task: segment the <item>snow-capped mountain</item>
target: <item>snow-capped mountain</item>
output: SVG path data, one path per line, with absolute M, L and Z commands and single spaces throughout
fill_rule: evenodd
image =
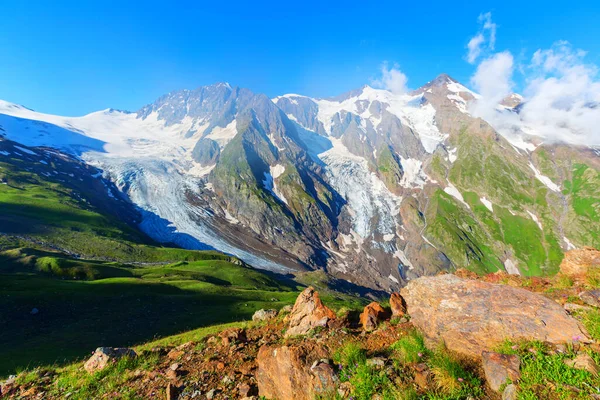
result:
M 196 249 L 212 248 L 236 255 L 254 266 L 277 270 L 321 268 L 338 277 L 367 286 L 391 289 L 414 277 L 461 266 L 482 272 L 504 269 L 512 273 L 541 274 L 556 270 L 563 251 L 573 246 L 600 245 L 600 160 L 593 148 L 545 142 L 532 132 L 507 135 L 483 119 L 474 117 L 473 108 L 480 96 L 444 74 L 411 93 L 399 94 L 367 86 L 331 99 L 315 99 L 293 93 L 272 98 L 224 83 L 170 93 L 134 113 L 106 110 L 76 118 L 46 115 L 6 102 L 0 102 L 0 135 L 28 146 L 48 146 L 76 155 L 88 163 L 103 170 L 105 177 L 113 181 L 125 197 L 144 210 L 140 227 L 154 239 Z M 517 113 L 523 98 L 514 94 L 498 105 L 498 113 Z

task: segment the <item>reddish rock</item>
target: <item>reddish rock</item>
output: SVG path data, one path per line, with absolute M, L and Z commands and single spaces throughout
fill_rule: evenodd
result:
M 584 278 L 590 268 L 600 268 L 600 251 L 590 247 L 584 247 L 583 249 L 579 249 L 567 251 L 560 266 L 560 272 L 566 275 L 577 278 Z
M 258 368 L 256 374 L 259 392 L 259 396 L 263 396 L 269 399 L 288 400 L 311 400 L 319 396 L 335 392 L 338 380 L 331 365 L 318 361 L 328 353 L 321 347 L 310 349 L 300 346 L 264 346 L 259 349 L 257 360 Z
M 372 302 L 364 308 L 363 312 L 360 316 L 360 322 L 363 328 L 368 331 L 376 329 L 379 323 L 384 320 L 388 316 L 386 311 L 382 308 L 380 304 L 376 302 Z
M 118 360 L 123 357 L 136 357 L 137 355 L 134 350 L 127 348 L 120 348 L 100 347 L 95 350 L 93 355 L 87 361 L 84 366 L 85 370 L 91 373 L 104 369 L 109 363 Z
M 222 344 L 227 346 L 232 343 L 237 343 L 246 342 L 247 339 L 245 330 L 240 328 L 233 328 L 222 331 L 218 334 L 222 341 Z
M 520 361 L 518 356 L 501 354 L 493 352 L 482 352 L 482 366 L 484 370 L 486 379 L 491 389 L 496 392 L 500 392 L 501 387 L 509 380 L 512 382 L 516 382 L 520 377 Z
M 390 297 L 390 305 L 392 312 L 392 317 L 402 317 L 406 315 L 407 311 L 406 301 L 404 299 L 399 293 L 393 292 Z
M 502 285 L 492 284 L 476 280 L 465 280 L 450 274 L 431 277 L 422 277 L 412 280 L 401 292 L 406 300 L 412 323 L 422 331 L 430 343 L 444 342 L 449 349 L 458 353 L 475 358 L 481 357 L 481 352 L 491 350 L 506 340 L 517 341 L 527 341 L 536 340 L 556 344 L 572 342 L 574 336 L 584 342 L 589 342 L 588 333 L 559 304 L 541 295 L 523 289 Z
M 285 336 L 300 335 L 308 333 L 312 329 L 319 327 L 326 327 L 331 321 L 335 320 L 336 316 L 334 312 L 323 304 L 314 288 L 310 287 L 302 292 L 298 297 L 291 312 L 287 318 L 289 325 L 287 330 Z
M 185 354 L 183 350 L 172 349 L 167 355 L 167 357 L 171 360 L 176 360 L 183 356 Z

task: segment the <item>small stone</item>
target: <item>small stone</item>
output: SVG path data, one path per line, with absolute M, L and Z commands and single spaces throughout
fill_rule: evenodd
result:
M 216 390 L 214 389 L 212 389 L 206 393 L 206 397 L 208 400 L 212 400 L 215 396 L 216 394 Z
M 592 357 L 588 353 L 580 352 L 574 359 L 570 360 L 566 360 L 564 361 L 567 366 L 581 370 L 584 370 L 589 372 L 595 376 L 598 376 L 599 370 L 598 366 Z
M 579 298 L 585 303 L 591 306 L 596 307 L 600 307 L 600 289 L 594 289 L 596 290 L 591 290 L 585 291 L 579 294 Z
M 384 320 L 387 316 L 387 312 L 382 308 L 380 304 L 376 302 L 372 302 L 364 308 L 363 312 L 360 316 L 360 322 L 362 326 L 365 331 L 370 331 L 376 329 L 379 323 Z
M 263 309 L 260 309 L 253 314 L 252 319 L 255 322 L 271 320 L 277 316 L 277 310 L 271 309 L 267 310 Z
M 255 391 L 256 388 L 249 384 L 245 382 L 244 383 L 240 383 L 237 388 L 238 388 L 238 393 L 240 398 L 246 398 L 254 395 L 257 394 L 256 389 Z
M 99 347 L 95 351 L 88 361 L 84 365 L 84 369 L 90 373 L 94 373 L 95 372 L 103 369 L 107 366 L 109 362 L 118 360 L 123 357 L 136 357 L 137 355 L 134 350 L 127 348 L 121 348 Z
M 375 358 L 371 358 L 366 361 L 367 365 L 381 368 L 385 366 L 387 360 L 385 358 L 381 357 L 373 357 Z
M 520 361 L 518 356 L 514 355 L 508 355 L 492 352 L 482 352 L 482 364 L 485 374 L 486 379 L 491 389 L 496 392 L 500 392 L 501 387 L 509 380 L 513 382 L 517 381 L 520 377 Z
M 171 360 L 176 360 L 182 357 L 185 353 L 183 350 L 172 349 L 167 355 L 167 357 Z
M 178 363 L 173 363 L 169 368 L 174 371 L 176 371 L 180 366 L 180 364 Z
M 510 384 L 505 387 L 505 388 L 502 394 L 502 400 L 516 400 L 517 398 L 517 388 L 515 384 Z
M 423 389 L 427 388 L 429 379 L 430 372 L 428 369 L 427 365 L 423 363 L 420 363 L 415 365 L 415 375 L 414 380 L 417 385 L 421 388 Z
M 172 380 L 176 380 L 178 376 L 178 372 L 169 368 L 166 372 L 165 375 L 168 379 Z

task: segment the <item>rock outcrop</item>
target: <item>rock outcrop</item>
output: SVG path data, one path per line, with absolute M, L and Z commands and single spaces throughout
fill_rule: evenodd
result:
M 402 296 L 399 293 L 393 292 L 390 297 L 390 305 L 392 313 L 392 317 L 403 317 L 407 313 L 407 309 L 406 302 Z
M 325 327 L 336 318 L 335 313 L 323 304 L 319 297 L 318 293 L 311 287 L 307 287 L 298 297 L 291 312 L 287 318 L 289 324 L 286 336 L 300 335 L 308 333 L 312 329 L 319 327 Z
M 482 354 L 482 366 L 485 374 L 486 380 L 493 391 L 499 392 L 503 385 L 508 382 L 516 382 L 520 377 L 520 361 L 518 356 L 514 355 L 509 355 L 492 352 L 488 352 L 484 351 Z
M 570 343 L 575 337 L 581 341 L 589 341 L 587 332 L 560 305 L 541 295 L 519 288 L 473 280 L 466 280 L 450 274 L 431 277 L 421 277 L 410 282 L 401 292 L 406 300 L 412 323 L 422 330 L 428 340 L 436 343 L 442 340 L 449 349 L 463 355 L 480 358 L 482 351 L 488 351 L 506 340 L 538 340 L 550 343 Z
M 260 396 L 270 399 L 287 400 L 311 400 L 320 395 L 330 394 L 334 392 L 338 379 L 332 366 L 327 362 L 320 360 L 328 355 L 323 347 L 310 348 L 299 346 L 262 346 L 258 352 L 257 361 L 258 367 L 256 377 Z
M 87 372 L 92 373 L 104 369 L 109 363 L 120 359 L 123 357 L 136 357 L 137 355 L 134 350 L 127 348 L 120 348 L 100 347 L 95 350 L 93 354 L 84 365 L 84 368 Z
M 364 308 L 363 312 L 360 315 L 360 323 L 364 330 L 369 331 L 376 329 L 380 322 L 381 322 L 388 316 L 387 313 L 380 304 L 376 302 L 372 302 Z
M 581 277 L 585 276 L 590 268 L 600 268 L 600 251 L 590 247 L 585 247 L 582 249 L 571 250 L 566 252 L 563 260 L 560 266 L 560 273 L 573 277 Z

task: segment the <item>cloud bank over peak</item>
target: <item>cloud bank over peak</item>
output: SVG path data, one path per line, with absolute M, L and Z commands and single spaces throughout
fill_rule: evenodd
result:
M 583 145 L 600 145 L 600 83 L 597 66 L 585 63 L 586 52 L 580 49 L 575 49 L 568 41 L 557 41 L 550 49 L 539 49 L 533 53 L 527 65 L 516 70 L 513 55 L 508 51 L 493 53 L 479 62 L 475 72 L 471 78 L 471 83 L 482 97 L 471 104 L 469 110 L 475 116 L 483 118 L 493 125 L 495 129 L 515 143 L 522 143 L 524 134 L 539 136 L 549 143 L 557 141 Z M 514 73 L 520 73 L 525 83 L 523 104 L 518 113 L 500 106 L 500 102 L 514 91 Z M 495 39 L 496 26 L 491 20 L 491 13 L 486 13 L 479 17 L 479 22 L 483 24 L 483 31 L 488 30 L 490 38 L 488 43 L 490 50 Z M 481 52 L 481 42 L 467 56 L 467 61 L 476 60 Z M 483 33 L 481 30 L 470 43 Z

